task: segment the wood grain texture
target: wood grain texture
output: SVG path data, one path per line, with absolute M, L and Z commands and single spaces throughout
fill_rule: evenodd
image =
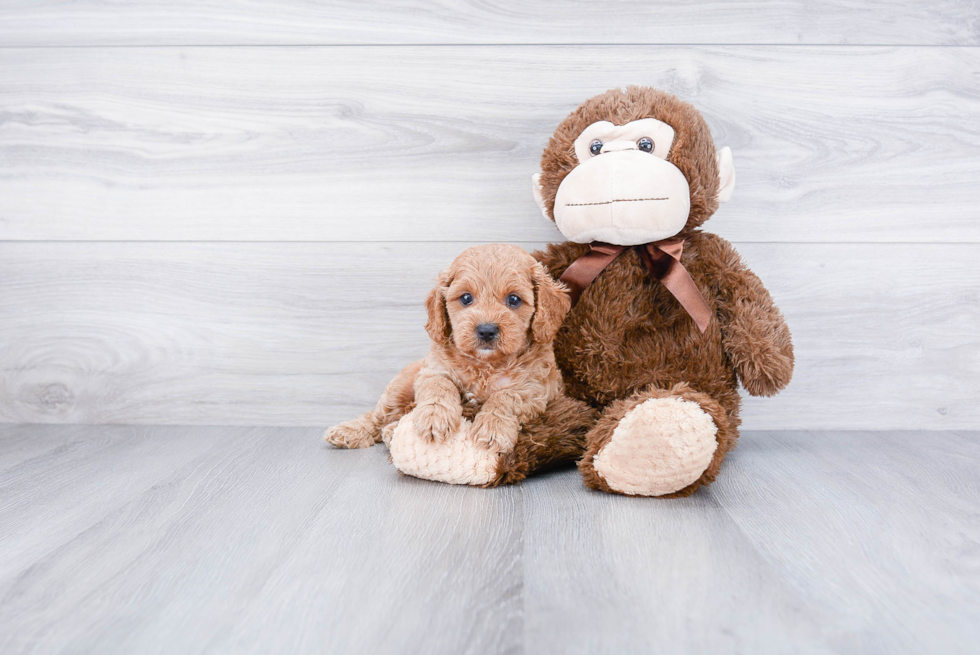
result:
M 533 204 L 529 183 L 545 143 L 559 121 L 584 99 L 611 87 L 633 83 L 656 85 L 695 103 L 711 123 L 717 143 L 733 147 L 738 178 L 735 196 L 711 222 L 711 229 L 736 242 L 980 242 L 976 192 L 980 171 L 980 48 L 731 47 L 512 47 L 160 48 L 0 48 L 0 240 L 543 241 L 558 237 Z
M 513 488 L 491 495 L 479 489 L 443 487 L 401 477 L 386 461 L 382 447 L 368 452 L 327 452 L 317 430 L 227 428 L 151 429 L 107 427 L 73 430 L 78 444 L 110 444 L 96 456 L 62 448 L 64 428 L 34 435 L 51 450 L 5 472 L 0 514 L 0 647 L 1 652 L 196 653 L 204 652 L 399 653 L 409 644 L 423 652 L 469 653 L 516 652 L 521 638 L 520 592 L 521 588 L 520 491 Z
M 977 478 L 978 435 L 900 433 L 809 432 L 746 433 L 716 483 L 693 498 L 657 503 L 584 493 L 575 475 L 530 480 L 523 486 L 525 513 L 525 570 L 530 572 L 525 602 L 528 652 L 825 653 L 970 653 L 980 635 L 980 531 Z
M 317 429 L 81 426 L 0 426 L 0 650 L 7 655 L 78 652 L 117 653 L 493 653 L 875 653 L 972 652 L 980 636 L 979 433 L 747 432 L 715 484 L 688 499 L 664 501 L 614 496 L 586 490 L 574 469 L 529 479 L 518 487 L 484 490 L 429 483 L 397 475 L 382 446 L 355 452 L 326 448 Z M 27 432 L 40 450 L 26 461 L 7 447 Z
M 699 0 L 681 3 L 664 0 L 633 0 L 611 3 L 593 3 L 570 0 L 513 3 L 468 1 L 449 3 L 421 0 L 394 3 L 335 0 L 311 3 L 299 0 L 250 2 L 242 0 L 227 2 L 180 0 L 158 0 L 122 5 L 98 0 L 64 3 L 52 0 L 5 2 L 0 12 L 0 42 L 9 45 L 213 45 L 485 43 L 504 44 L 551 43 L 623 43 L 860 44 L 977 45 L 980 17 L 976 3 L 966 0 L 916 1 L 797 0 L 714 2 Z
M 975 648 L 960 639 L 968 632 L 975 644 L 980 634 L 980 488 L 975 477 L 980 436 L 976 433 L 857 433 L 810 431 L 801 433 L 771 433 L 742 441 L 740 454 L 728 471 L 728 483 L 717 488 L 713 496 L 753 547 L 799 595 L 807 599 L 814 615 L 829 618 L 823 627 L 830 651 L 856 653 L 966 653 Z
M 428 349 L 422 301 L 436 274 L 461 248 L 456 244 L 290 244 L 0 243 L 0 420 L 8 422 L 329 425 L 332 417 L 351 417 L 370 408 L 391 376 Z M 738 247 L 749 266 L 759 274 L 786 315 L 796 346 L 798 366 L 791 387 L 773 399 L 748 399 L 744 413 L 746 429 L 831 429 L 974 428 L 980 423 L 976 392 L 980 385 L 980 245 L 743 244 Z

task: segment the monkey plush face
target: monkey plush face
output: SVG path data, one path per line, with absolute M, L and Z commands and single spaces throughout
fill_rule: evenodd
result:
M 554 219 L 558 228 L 571 241 L 582 243 L 600 241 L 622 245 L 634 245 L 660 240 L 690 231 L 713 214 L 719 202 L 729 199 L 735 180 L 729 148 L 716 152 L 707 126 L 700 114 L 690 105 L 669 94 L 646 87 L 630 87 L 625 90 L 613 90 L 587 101 L 559 126 L 542 156 L 542 173 L 533 177 L 535 197 L 545 216 Z
M 557 191 L 553 213 L 558 228 L 570 240 L 582 243 L 594 241 L 615 242 L 621 245 L 633 245 L 654 241 L 675 235 L 685 226 L 690 210 L 690 189 L 686 179 L 679 169 L 667 160 L 674 137 L 674 130 L 668 124 L 653 118 L 646 118 L 618 126 L 608 121 L 600 121 L 587 126 L 574 142 L 576 159 L 580 162 L 562 181 Z

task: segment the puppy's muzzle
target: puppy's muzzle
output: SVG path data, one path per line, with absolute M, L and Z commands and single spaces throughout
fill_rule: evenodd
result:
M 499 334 L 499 328 L 498 324 L 492 323 L 481 323 L 476 328 L 476 333 L 477 337 L 482 344 L 492 344 Z

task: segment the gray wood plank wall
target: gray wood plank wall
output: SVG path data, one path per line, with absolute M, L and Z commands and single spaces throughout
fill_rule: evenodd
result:
M 437 270 L 468 244 L 502 240 L 533 248 L 560 236 L 534 208 L 528 182 L 551 130 L 578 102 L 607 88 L 633 83 L 657 85 L 695 103 L 705 113 L 719 144 L 732 146 L 739 178 L 734 197 L 706 227 L 731 240 L 772 290 L 793 329 L 800 364 L 791 389 L 775 399 L 747 403 L 744 425 L 757 429 L 977 428 L 980 424 L 980 213 L 980 7 L 974 2 L 576 3 L 460 4 L 451 9 L 420 0 L 391 6 L 352 2 L 215 3 L 168 0 L 123 7 L 99 2 L 19 2 L 0 6 L 0 303 L 0 421 L 324 425 L 367 407 L 398 367 L 425 351 L 422 298 Z
M 123 4 L 103 1 L 15 0 L 0 7 L 0 42 L 15 45 L 202 45 L 473 44 L 579 43 L 708 44 L 869 44 L 980 45 L 980 9 L 972 0 L 768 0 L 732 0 L 724 2 L 709 0 L 618 0 L 614 2 L 584 2 L 573 0 L 510 2 L 415 0 L 392 2 L 280 0 L 151 0 Z

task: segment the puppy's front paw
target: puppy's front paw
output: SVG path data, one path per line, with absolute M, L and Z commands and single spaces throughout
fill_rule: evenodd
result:
M 391 444 L 391 440 L 394 434 L 395 429 L 400 422 L 396 421 L 388 424 L 382 428 L 382 441 L 386 446 L 390 448 Z
M 418 405 L 413 412 L 413 419 L 417 434 L 422 439 L 430 441 L 442 441 L 459 429 L 462 419 L 462 408 L 458 405 L 454 408 L 442 404 L 432 403 Z
M 474 420 L 471 435 L 476 444 L 484 449 L 502 452 L 509 452 L 515 445 L 518 437 L 519 427 L 516 423 L 492 415 L 480 413 Z
M 376 443 L 374 436 L 368 428 L 359 420 L 352 420 L 337 425 L 330 428 L 325 432 L 324 437 L 327 442 L 339 448 L 366 448 L 372 446 Z

